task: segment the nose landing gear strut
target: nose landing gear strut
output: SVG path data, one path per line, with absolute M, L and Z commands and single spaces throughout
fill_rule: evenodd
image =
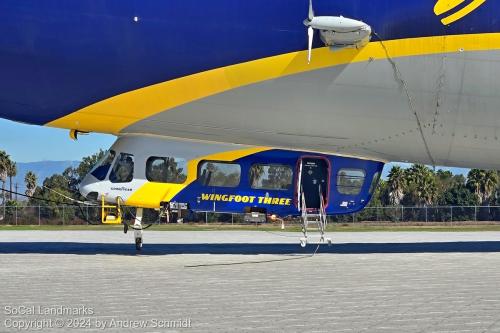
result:
M 143 242 L 143 231 L 142 222 L 143 212 L 143 208 L 137 208 L 134 225 L 133 227 L 134 231 L 134 235 L 136 248 L 137 252 L 142 250 Z
M 134 217 L 134 223 L 131 227 L 122 217 L 121 203 L 124 201 L 119 197 L 117 201 L 117 206 L 106 206 L 106 208 L 114 208 L 117 210 L 117 214 L 118 218 L 113 220 L 113 224 L 117 224 L 117 222 L 123 223 L 123 230 L 126 235 L 130 227 L 134 230 L 135 245 L 137 251 L 141 251 L 143 244 L 143 230 L 149 227 L 144 228 L 142 224 L 143 214 L 143 208 L 137 208 L 136 213 Z M 107 224 L 111 224 L 111 222 L 107 222 Z M 103 201 L 103 207 L 104 205 L 104 199 Z M 104 209 L 103 211 L 103 217 L 104 215 Z

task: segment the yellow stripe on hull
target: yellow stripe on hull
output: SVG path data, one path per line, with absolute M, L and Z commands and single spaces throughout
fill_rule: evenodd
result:
M 434 8 L 434 13 L 437 15 L 441 15 L 449 11 L 462 4 L 465 0 L 438 0 Z
M 475 0 L 460 10 L 442 19 L 441 22 L 445 25 L 447 25 L 457 21 L 469 14 L 473 11 L 475 10 L 484 3 L 487 1 L 485 0 Z
M 386 59 L 387 55 L 384 46 L 391 57 L 404 57 L 456 52 L 460 50 L 477 51 L 500 49 L 500 33 L 474 34 L 427 37 L 386 41 L 382 43 L 375 41 L 360 49 L 344 49 L 333 53 L 326 47 L 313 50 L 312 64 L 307 65 L 307 51 L 294 52 L 211 70 L 153 85 L 118 95 L 94 104 L 47 124 L 48 126 L 72 129 L 87 132 L 97 132 L 118 134 L 125 128 L 139 121 L 159 113 L 182 105 L 197 100 L 243 86 L 277 78 L 339 65 L 363 62 L 373 59 Z

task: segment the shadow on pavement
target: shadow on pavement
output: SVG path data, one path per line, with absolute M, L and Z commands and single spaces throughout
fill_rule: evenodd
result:
M 455 253 L 500 252 L 500 241 L 466 241 L 462 242 L 430 242 L 408 243 L 357 243 L 335 244 L 331 246 L 322 245 L 317 253 L 346 254 L 404 253 Z M 281 243 L 267 244 L 232 243 L 224 244 L 145 244 L 140 254 L 149 255 L 190 254 L 241 254 L 245 255 L 266 254 L 309 254 L 316 249 L 316 244 L 311 244 L 302 249 L 299 244 Z M 116 255 L 136 255 L 135 245 L 130 243 L 90 243 L 68 242 L 5 242 L 0 244 L 0 254 L 66 254 L 89 255 L 107 254 Z

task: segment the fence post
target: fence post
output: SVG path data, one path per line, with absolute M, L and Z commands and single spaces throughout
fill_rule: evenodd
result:
M 38 208 L 38 223 L 40 227 L 41 224 L 41 205 L 39 205 Z
M 231 223 L 233 226 L 234 222 L 234 213 L 231 213 Z
M 18 212 L 17 208 L 18 208 L 16 204 L 15 209 L 15 217 L 16 227 L 18 224 Z
M 428 209 L 426 204 L 425 206 L 425 221 L 427 224 L 428 220 Z
M 65 225 L 65 207 L 63 204 L 62 209 L 62 215 L 63 225 Z
M 404 206 L 401 206 L 401 217 L 400 222 L 404 222 Z
M 474 206 L 474 221 L 477 222 L 477 206 Z
M 208 213 L 206 210 L 205 215 L 205 221 L 207 225 L 208 223 Z
M 453 206 L 450 206 L 450 218 L 452 224 L 453 222 Z

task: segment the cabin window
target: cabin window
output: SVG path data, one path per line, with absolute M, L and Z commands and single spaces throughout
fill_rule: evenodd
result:
M 211 161 L 203 161 L 199 167 L 199 171 L 198 178 L 202 185 L 206 186 L 227 187 L 236 187 L 239 185 L 241 176 L 241 169 L 240 164 Z
M 114 183 L 127 183 L 133 181 L 134 163 L 134 155 L 125 153 L 120 153 L 120 154 L 115 162 L 109 177 L 110 181 Z
M 106 177 L 114 159 L 116 155 L 115 151 L 111 150 L 106 153 L 106 155 L 99 161 L 91 172 L 92 175 L 97 179 L 101 181 L 103 181 Z
M 187 163 L 185 159 L 178 158 L 172 157 L 150 157 L 146 163 L 146 177 L 148 181 L 153 182 L 166 183 L 181 184 L 185 182 L 187 178 Z
M 337 189 L 339 193 L 347 195 L 355 195 L 359 194 L 364 183 L 365 177 L 365 171 L 360 169 L 342 169 L 338 171 L 337 184 Z
M 269 164 L 254 164 L 250 169 L 249 176 L 250 184 L 253 189 L 278 190 L 289 190 L 292 184 L 293 172 L 291 167 L 285 165 Z
M 370 187 L 369 194 L 372 194 L 375 190 L 378 184 L 380 176 L 380 172 L 376 172 L 373 177 L 372 180 Z

